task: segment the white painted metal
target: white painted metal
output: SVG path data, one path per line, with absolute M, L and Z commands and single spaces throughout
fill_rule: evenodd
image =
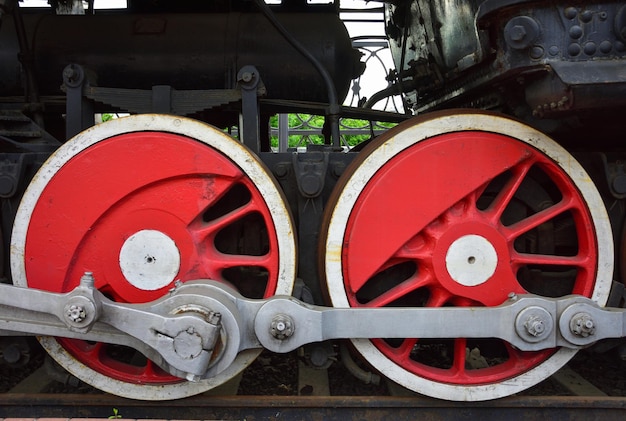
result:
M 46 185 L 67 162 L 84 150 L 111 137 L 126 133 L 149 131 L 159 131 L 183 135 L 212 147 L 234 162 L 253 182 L 265 200 L 272 215 L 278 241 L 279 269 L 276 294 L 291 295 L 296 274 L 296 248 L 292 220 L 281 192 L 270 173 L 260 161 L 241 144 L 216 128 L 198 121 L 169 115 L 145 114 L 116 119 L 93 127 L 79 134 L 66 143 L 50 157 L 34 177 L 23 197 L 15 219 L 11 242 L 11 271 L 14 284 L 21 286 L 28 286 L 25 270 L 25 246 L 29 223 L 34 208 Z M 230 367 L 211 379 L 195 383 L 183 381 L 177 384 L 157 385 L 130 384 L 102 375 L 78 361 L 52 338 L 43 336 L 39 341 L 50 355 L 68 371 L 87 383 L 105 391 L 135 399 L 154 400 L 177 399 L 201 393 L 223 384 L 248 366 L 261 351 L 251 350 L 240 353 Z
M 472 234 L 461 237 L 456 240 L 450 245 L 445 258 L 447 270 L 453 280 L 465 286 L 474 286 L 479 285 L 487 281 L 495 272 L 498 262 L 498 257 L 495 249 L 489 241 L 481 236 Z
M 164 233 L 154 230 L 141 230 L 129 237 L 122 246 L 119 255 L 119 263 L 121 271 L 128 282 L 137 288 L 150 291 L 157 290 L 171 284 L 180 270 L 180 252 L 174 241 Z
M 439 116 L 421 122 L 396 133 L 369 155 L 353 173 L 342 191 L 330 218 L 325 246 L 325 272 L 329 296 L 334 307 L 350 307 L 344 285 L 341 252 L 350 214 L 358 198 L 374 174 L 389 161 L 406 149 L 422 141 L 441 134 L 465 131 L 479 131 L 503 134 L 528 144 L 539 150 L 559 164 L 579 190 L 589 209 L 597 239 L 598 263 L 595 286 L 591 298 L 601 306 L 605 305 L 610 291 L 613 268 L 613 240 L 609 219 L 601 197 L 591 179 L 582 167 L 566 150 L 542 133 L 521 123 L 502 116 L 472 113 Z M 370 364 L 390 379 L 411 390 L 434 397 L 448 400 L 465 401 L 487 400 L 510 395 L 526 389 L 549 377 L 573 357 L 577 350 L 561 348 L 545 361 L 534 368 L 518 376 L 496 384 L 480 385 L 457 385 L 437 382 L 415 375 L 387 358 L 368 339 L 354 339 L 353 343 L 355 347 Z

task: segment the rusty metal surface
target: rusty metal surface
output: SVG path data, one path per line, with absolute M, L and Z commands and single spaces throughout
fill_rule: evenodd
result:
M 26 417 L 41 418 L 45 417 L 100 418 L 110 416 L 114 407 L 123 418 L 151 419 L 235 419 L 258 420 L 262 419 L 341 420 L 417 419 L 429 420 L 450 419 L 462 420 L 466 419 L 499 420 L 505 417 L 509 420 L 533 420 L 537 419 L 572 420 L 614 419 L 625 416 L 626 398 L 620 397 L 514 397 L 488 402 L 454 403 L 419 397 L 353 397 L 243 396 L 222 397 L 202 396 L 181 400 L 159 403 L 135 401 L 102 394 L 87 395 L 13 394 L 2 394 L 0 398 L 0 411 L 3 417 Z

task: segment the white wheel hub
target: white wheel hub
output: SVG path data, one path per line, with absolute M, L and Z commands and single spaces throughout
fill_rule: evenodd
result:
M 174 241 L 164 233 L 154 230 L 141 230 L 129 237 L 124 243 L 120 251 L 119 258 L 120 269 L 128 282 L 137 288 L 151 291 L 160 289 L 170 284 L 178 274 L 180 267 L 180 253 Z
M 482 236 L 472 234 L 461 237 L 452 243 L 447 252 L 445 260 L 448 272 L 453 280 L 462 285 L 469 287 L 479 285 L 487 281 L 495 272 L 498 262 L 498 257 L 495 249 L 491 243 Z

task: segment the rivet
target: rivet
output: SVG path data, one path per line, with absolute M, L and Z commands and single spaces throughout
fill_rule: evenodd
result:
M 532 47 L 529 54 L 532 59 L 540 59 L 544 54 L 544 49 L 540 46 L 536 46 Z
M 570 56 L 576 56 L 580 54 L 581 50 L 581 48 L 579 44 L 573 43 L 571 44 L 570 44 L 568 48 L 568 52 Z
M 599 49 L 602 53 L 606 54 L 610 52 L 612 48 L 612 44 L 610 41 L 606 40 L 602 42 L 601 41 L 599 48 Z
M 584 53 L 587 55 L 591 56 L 595 54 L 597 47 L 595 43 L 591 41 L 589 42 L 587 42 L 584 46 Z
M 564 16 L 568 19 L 574 19 L 577 15 L 577 9 L 574 7 L 566 7 L 564 11 Z
M 569 31 L 569 34 L 572 39 L 578 39 L 583 35 L 583 31 L 582 27 L 578 26 L 579 25 L 575 25 L 571 27 Z

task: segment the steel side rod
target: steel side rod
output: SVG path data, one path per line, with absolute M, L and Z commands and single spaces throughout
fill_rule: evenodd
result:
M 557 347 L 579 348 L 591 345 L 601 339 L 626 337 L 626 309 L 611 309 L 601 308 L 585 297 L 573 296 L 557 299 L 543 298 L 530 295 L 521 295 L 497 307 L 389 308 L 327 308 L 308 305 L 287 297 L 269 299 L 258 311 L 255 321 L 255 332 L 263 347 L 275 352 L 289 352 L 307 343 L 335 339 L 406 338 L 496 338 L 504 340 L 524 351 L 533 351 Z M 277 332 L 277 326 L 283 330 Z
M 192 380 L 200 379 L 207 371 L 212 351 L 218 337 L 225 335 L 225 342 L 239 343 L 238 350 L 263 347 L 275 352 L 288 352 L 308 343 L 334 339 L 403 338 L 499 338 L 524 351 L 530 351 L 557 347 L 582 348 L 602 339 L 626 336 L 626 309 L 601 308 L 588 298 L 577 296 L 547 298 L 530 295 L 519 295 L 496 307 L 394 308 L 331 308 L 309 305 L 287 296 L 278 296 L 263 300 L 248 299 L 218 282 L 207 280 L 187 282 L 159 300 L 143 304 L 122 304 L 106 299 L 93 285 L 93 276 L 85 274 L 77 288 L 66 295 L 0 284 L 0 335 L 25 333 L 77 338 L 132 346 L 173 374 Z M 191 300 L 218 318 L 212 321 L 190 314 L 171 315 L 168 309 L 168 300 L 180 304 Z M 233 312 L 227 325 L 220 323 L 219 311 Z M 187 354 L 179 355 L 177 349 L 184 349 Z
M 170 373 L 182 377 L 195 380 L 205 373 L 210 362 L 212 348 L 219 336 L 220 328 L 219 324 L 212 324 L 201 318 L 193 315 L 183 315 L 163 316 L 154 312 L 154 308 L 169 297 L 151 303 L 137 305 L 116 303 L 108 299 L 92 287 L 83 285 L 81 279 L 81 285 L 70 292 L 62 294 L 4 284 L 0 284 L 0 335 L 5 336 L 26 334 L 44 336 L 54 336 L 97 341 L 130 346 L 141 352 Z M 188 343 L 187 349 L 192 349 L 195 355 L 192 359 L 189 355 L 179 355 L 175 349 L 175 341 L 180 347 Z

